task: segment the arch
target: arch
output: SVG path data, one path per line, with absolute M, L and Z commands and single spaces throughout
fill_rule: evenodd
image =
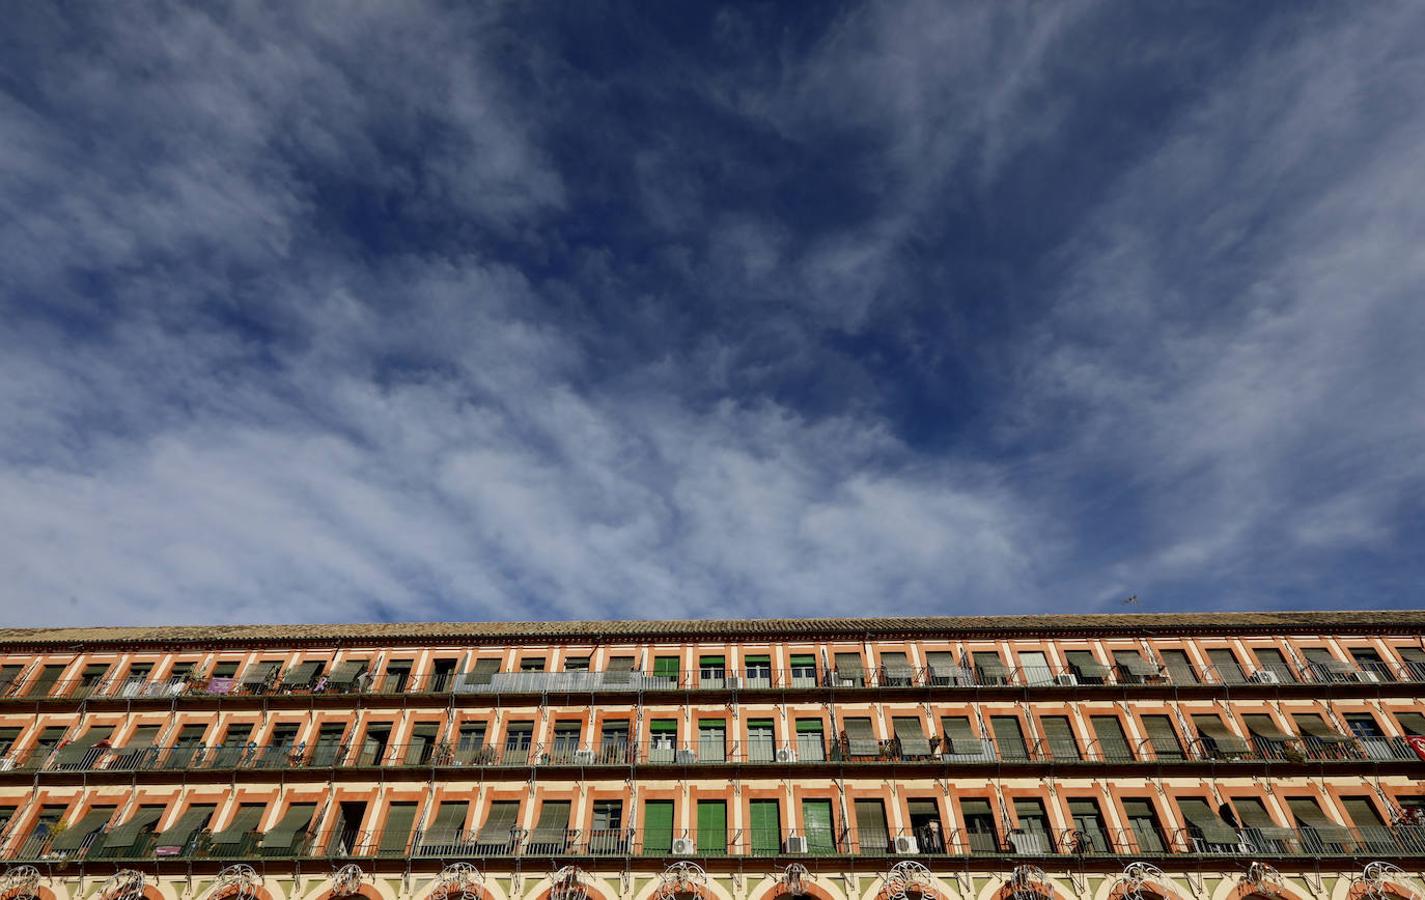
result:
M 748 900 L 791 900 L 796 896 L 816 898 L 814 900 L 841 900 L 841 898 L 833 894 L 815 882 L 807 881 L 803 883 L 803 892 L 799 895 L 791 894 L 786 887 L 780 880 L 773 880 L 765 887 L 755 891 L 749 892 Z
M 0 892 L 0 900 L 58 900 L 57 896 L 53 890 L 43 885 L 32 889 L 21 887 L 12 888 L 6 891 Z
M 353 892 L 340 894 L 330 887 L 324 889 L 314 900 L 353 900 L 353 898 L 363 898 L 363 900 L 387 900 L 373 884 L 362 884 Z

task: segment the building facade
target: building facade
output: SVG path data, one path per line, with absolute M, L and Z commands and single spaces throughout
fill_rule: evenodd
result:
M 223 900 L 318 900 L 359 894 L 372 900 L 764 900 L 805 894 L 824 900 L 1246 900 L 1425 900 L 1425 612 L 876 619 L 0 630 L 0 900 Z

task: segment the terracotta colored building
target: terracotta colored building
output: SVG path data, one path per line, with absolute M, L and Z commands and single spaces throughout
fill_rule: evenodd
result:
M 53 629 L 0 629 L 0 900 L 312 898 L 523 900 L 757 900 L 804 893 L 826 900 L 926 897 L 960 900 L 1183 900 L 1425 898 L 1425 612 L 1322 613 Z

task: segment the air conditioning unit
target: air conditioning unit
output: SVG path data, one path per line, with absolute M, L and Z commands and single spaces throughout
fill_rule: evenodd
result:
M 594 764 L 596 758 L 594 750 L 589 749 L 576 750 L 573 755 L 573 760 L 576 765 L 590 765 Z
M 914 836 L 903 835 L 895 837 L 894 844 L 894 849 L 896 854 L 901 855 L 917 855 L 921 852 L 917 840 Z
M 805 855 L 809 851 L 806 837 L 792 835 L 787 838 L 785 844 L 785 853 L 795 855 Z
M 1280 681 L 1279 676 L 1275 672 L 1268 670 L 1257 670 L 1250 675 L 1248 680 L 1254 683 L 1263 684 L 1278 684 Z
M 798 761 L 797 753 L 795 749 L 789 748 L 781 748 L 776 751 L 776 761 L 779 763 L 794 763 Z
M 1078 679 L 1076 675 L 1072 673 L 1060 673 L 1054 677 L 1054 684 L 1062 686 L 1074 686 L 1078 685 Z
M 695 841 L 690 838 L 676 838 L 672 841 L 671 850 L 672 855 L 687 856 L 691 856 L 696 854 L 696 848 Z

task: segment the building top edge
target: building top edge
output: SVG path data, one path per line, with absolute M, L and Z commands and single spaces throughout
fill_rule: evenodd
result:
M 1385 610 L 1377 611 L 1329 611 L 1055 614 L 1027 615 L 714 620 L 635 620 L 514 622 L 438 622 L 270 625 L 185 625 L 30 628 L 0 628 L 0 647 L 87 644 L 212 644 L 453 641 L 488 642 L 527 639 L 607 643 L 621 640 L 736 639 L 763 637 L 825 638 L 948 635 L 1052 635 L 1066 632 L 1139 635 L 1168 632 L 1210 633 L 1336 631 L 1363 633 L 1414 632 L 1425 627 L 1425 610 Z

